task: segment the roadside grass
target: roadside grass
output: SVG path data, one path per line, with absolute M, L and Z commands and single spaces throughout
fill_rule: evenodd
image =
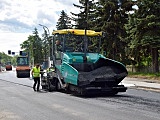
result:
M 136 72 L 132 73 L 134 72 L 128 72 L 128 77 L 141 78 L 147 79 L 158 80 L 160 81 L 160 73 L 148 73 Z

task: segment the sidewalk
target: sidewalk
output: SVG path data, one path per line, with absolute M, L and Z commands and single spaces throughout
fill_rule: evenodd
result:
M 148 89 L 156 91 L 159 91 L 160 93 L 160 81 L 156 80 L 145 79 L 139 78 L 131 78 L 127 77 L 123 79 L 122 84 L 127 87 L 134 87 L 142 89 Z

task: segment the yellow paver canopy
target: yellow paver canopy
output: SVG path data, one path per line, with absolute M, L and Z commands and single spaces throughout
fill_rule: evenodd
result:
M 64 29 L 60 30 L 56 30 L 52 32 L 53 36 L 55 34 L 68 34 L 71 33 L 69 34 L 80 35 L 85 35 L 85 30 L 79 29 Z M 89 36 L 102 36 L 102 32 L 96 32 L 92 30 L 86 30 L 86 35 Z

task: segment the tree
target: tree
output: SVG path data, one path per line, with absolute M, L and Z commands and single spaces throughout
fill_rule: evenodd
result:
M 80 9 L 80 13 L 76 14 L 72 12 L 71 13 L 73 17 L 72 18 L 73 21 L 74 19 L 75 23 L 74 27 L 80 29 L 87 29 L 85 28 L 89 29 L 94 25 L 90 24 L 92 20 L 93 21 L 95 18 L 94 13 L 95 11 L 94 6 L 95 8 L 95 4 L 94 0 L 79 0 L 79 2 L 81 5 L 72 4 L 74 5 L 74 6 Z
M 137 0 L 137 4 L 138 8 L 135 12 L 131 17 L 130 20 L 132 19 L 132 22 L 134 19 L 134 27 L 130 27 L 130 35 L 129 33 L 130 38 L 132 38 L 131 44 L 132 48 L 136 49 L 137 51 L 141 51 L 141 53 L 138 58 L 147 57 L 145 56 L 146 50 L 152 57 L 152 62 L 153 72 L 159 72 L 158 57 L 158 51 L 160 47 L 160 30 L 159 32 L 160 26 L 160 19 L 159 15 L 160 9 L 160 2 L 157 0 Z M 129 27 L 131 25 L 130 23 Z M 134 40 L 133 38 L 134 36 Z
M 13 64 L 15 65 L 14 61 L 12 61 L 12 59 L 13 57 L 8 55 L 3 52 L 1 53 L 0 51 L 0 65 L 5 65 L 5 63 L 7 63 L 9 61 Z
M 43 54 L 42 50 L 43 52 L 42 44 L 43 46 L 41 39 L 38 34 L 37 28 L 35 28 L 33 32 L 33 35 L 29 35 L 28 39 L 26 40 L 21 44 L 20 43 L 21 49 L 24 49 L 24 51 L 28 52 L 30 57 L 30 61 L 32 61 L 32 64 L 37 63 L 42 63 L 44 54 Z
M 91 24 L 95 24 L 94 25 L 93 29 L 100 31 L 102 31 L 106 33 L 106 37 L 103 39 L 102 44 L 102 51 L 103 51 L 107 52 L 107 56 L 113 59 L 124 62 L 126 61 L 127 57 L 125 53 L 125 50 L 127 45 L 126 36 L 127 36 L 124 25 L 128 22 L 128 13 L 133 10 L 132 5 L 133 7 L 134 3 L 132 0 L 98 0 L 100 1 L 96 3 L 96 9 L 97 11 L 95 12 L 96 20 Z
M 33 32 L 33 37 L 34 41 L 33 42 L 33 49 L 34 47 L 33 51 L 34 57 L 34 61 L 35 63 L 39 63 L 39 64 L 43 62 L 43 55 L 44 57 L 43 50 L 43 45 L 42 47 L 43 43 L 41 39 L 39 36 L 37 29 L 36 27 Z
M 102 40 L 101 52 L 104 53 L 104 52 L 108 54 L 106 55 L 110 58 L 125 62 L 127 58 L 125 51 L 127 45 L 126 36 L 127 36 L 124 25 L 128 22 L 128 16 L 129 12 L 133 10 L 132 6 L 134 5 L 134 1 L 130 0 L 99 0 L 98 2 L 94 2 L 94 0 L 88 1 L 90 0 L 79 0 L 79 3 L 82 5 L 78 5 L 72 4 L 76 7 L 80 8 L 80 11 L 82 11 L 78 14 L 73 13 L 71 14 L 77 17 L 77 18 L 72 19 L 75 20 L 77 29 L 78 28 L 84 29 L 87 27 L 88 29 L 92 29 L 96 31 L 102 31 L 106 33 L 106 37 Z M 87 25 L 83 23 L 85 23 L 86 20 Z M 86 14 L 87 12 L 88 14 L 88 15 Z M 85 5 L 88 4 L 90 5 Z M 85 7 L 87 6 L 88 8 Z
M 49 61 L 48 60 L 49 54 L 49 49 L 51 46 L 49 45 L 52 45 L 48 42 L 50 42 L 48 36 L 47 32 L 48 31 L 44 30 L 44 34 L 42 34 L 42 53 L 44 56 L 43 57 L 45 62 Z
M 20 44 L 22 50 L 23 48 L 24 50 L 24 51 L 28 52 L 30 57 L 30 61 L 33 61 L 33 50 L 34 46 L 33 48 L 33 43 L 34 39 L 33 41 L 33 36 L 29 35 L 28 39 L 24 41 L 24 42 Z
M 72 28 L 71 21 L 67 14 L 64 12 L 64 11 L 63 9 L 60 15 L 60 19 L 59 17 L 56 27 L 58 31 L 60 29 L 65 29 Z

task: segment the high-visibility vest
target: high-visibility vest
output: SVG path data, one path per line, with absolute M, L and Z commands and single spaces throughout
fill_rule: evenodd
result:
M 55 69 L 51 67 L 47 69 L 47 72 L 51 72 L 55 70 Z
M 38 67 L 33 67 L 32 69 L 33 73 L 33 77 L 40 77 L 40 67 L 36 68 Z

